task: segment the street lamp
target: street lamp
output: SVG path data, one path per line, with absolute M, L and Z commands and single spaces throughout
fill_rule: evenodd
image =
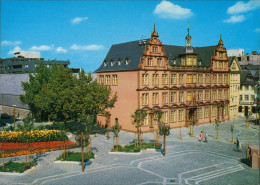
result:
M 16 105 L 13 105 L 13 112 L 14 124 L 14 130 L 15 128 L 15 109 Z
M 164 136 L 164 150 L 163 154 L 165 157 L 166 149 L 166 145 L 165 147 L 166 143 L 166 135 L 167 137 L 170 133 L 170 126 L 166 126 L 165 123 L 164 124 L 159 126 L 159 134 Z

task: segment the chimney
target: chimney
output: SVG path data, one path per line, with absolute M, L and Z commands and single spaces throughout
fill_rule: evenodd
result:
M 257 52 L 256 51 L 252 51 L 252 55 L 257 55 Z

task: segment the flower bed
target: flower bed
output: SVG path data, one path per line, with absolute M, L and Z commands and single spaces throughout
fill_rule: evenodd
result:
M 37 142 L 56 141 L 61 141 L 68 140 L 68 137 L 67 137 L 65 132 L 56 130 L 32 130 L 34 131 L 22 132 L 11 132 L 3 131 L 5 132 L 0 132 L 0 142 L 17 142 L 22 143 L 33 142 Z
M 64 148 L 65 145 L 67 149 L 68 148 L 72 148 L 75 144 L 75 143 L 70 141 L 64 140 L 66 141 L 55 141 L 39 142 L 21 143 L 15 142 L 17 143 L 0 143 L 0 147 L 1 155 L 0 155 L 2 158 L 4 154 L 5 157 L 15 156 L 18 156 L 27 154 L 32 153 L 42 153 L 55 150 L 59 150 Z
M 160 142 L 159 144 L 154 146 L 154 143 L 142 143 L 141 147 L 137 147 L 133 144 L 123 146 L 119 145 L 118 146 L 118 151 L 116 145 L 114 149 L 112 147 L 111 152 L 140 152 L 142 148 L 143 149 L 152 148 L 158 149 L 156 148 L 161 148 L 162 144 Z

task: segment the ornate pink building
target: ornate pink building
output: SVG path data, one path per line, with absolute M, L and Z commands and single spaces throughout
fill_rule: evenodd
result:
M 154 29 L 150 39 L 146 41 L 136 41 L 113 45 L 110 49 L 102 65 L 96 70 L 98 83 L 103 84 L 111 88 L 114 93 L 117 92 L 118 98 L 114 108 L 108 110 L 111 115 L 111 127 L 114 123 L 115 118 L 118 118 L 120 124 L 123 130 L 134 132 L 137 130 L 132 123 L 131 116 L 137 109 L 141 109 L 146 110 L 148 114 L 143 124 L 142 129 L 143 132 L 152 132 L 158 130 L 158 124 L 153 118 L 153 111 L 159 109 L 163 111 L 163 121 L 172 128 L 189 126 L 191 122 L 196 122 L 196 125 L 215 122 L 215 118 L 224 121 L 229 119 L 229 77 L 230 67 L 226 50 L 223 46 L 223 42 L 221 36 L 217 46 L 197 47 L 192 47 L 191 42 L 191 38 L 188 28 L 188 33 L 185 38 L 186 46 L 163 45 L 159 38 L 158 32 Z M 105 126 L 105 118 L 100 115 L 97 118 L 99 125 Z

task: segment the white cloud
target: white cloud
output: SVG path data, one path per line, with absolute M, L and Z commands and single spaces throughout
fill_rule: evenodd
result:
M 14 49 L 8 52 L 8 55 L 12 55 L 16 52 L 21 51 L 21 48 L 18 46 L 17 45 Z
M 227 19 L 222 22 L 231 23 L 235 23 L 242 22 L 247 18 L 243 15 L 236 15 L 232 16 L 228 19 Z
M 92 51 L 96 50 L 100 50 L 104 49 L 104 46 L 102 45 L 86 45 L 80 46 L 82 45 L 73 44 L 70 48 L 70 49 L 75 50 L 94 50 Z
M 83 21 L 85 21 L 89 18 L 87 17 L 76 17 L 70 21 L 72 22 L 70 23 L 74 24 L 78 24 Z
M 5 40 L 1 42 L 1 44 L 2 46 L 7 45 L 19 45 L 23 42 L 19 41 L 9 41 Z
M 68 50 L 61 47 L 58 47 L 56 50 L 56 52 L 61 52 L 66 53 L 67 51 Z
M 47 51 L 52 49 L 53 45 L 51 46 L 46 45 L 42 45 L 38 47 L 36 46 L 31 47 L 30 50 L 37 51 Z
M 260 28 L 256 28 L 255 31 L 256 32 L 260 32 Z
M 174 4 L 171 2 L 164 0 L 159 4 L 157 5 L 153 13 L 159 15 L 159 17 L 165 18 L 176 19 L 184 19 L 189 17 L 193 15 L 191 9 L 183 8 L 181 6 Z
M 256 0 L 257 1 L 250 0 L 252 1 L 243 1 L 245 2 L 241 1 L 237 2 L 236 4 L 228 8 L 227 13 L 230 14 L 238 14 L 247 12 L 252 10 L 257 9 L 260 7 L 260 1 Z

